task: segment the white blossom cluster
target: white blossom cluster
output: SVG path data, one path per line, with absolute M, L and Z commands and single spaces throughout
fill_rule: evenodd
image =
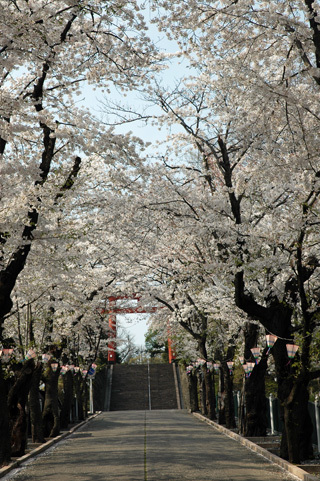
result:
M 38 323 L 37 340 L 39 347 L 48 336 L 57 344 L 62 336 L 71 344 L 79 341 L 78 352 L 92 351 L 103 329 L 104 340 L 109 332 L 102 311 L 107 313 L 109 296 L 128 296 L 138 293 L 146 309 L 158 308 L 153 314 L 154 323 L 164 339 L 169 330 L 181 355 L 192 360 L 203 338 L 211 358 L 217 348 L 226 349 L 231 338 L 242 340 L 242 329 L 248 317 L 236 298 L 236 280 L 243 276 L 246 294 L 264 309 L 274 300 L 290 306 L 294 312 L 292 332 L 303 331 L 306 318 L 311 315 L 314 332 L 318 330 L 319 286 L 320 103 L 320 45 L 315 41 L 320 5 L 299 0 L 270 2 L 254 1 L 158 0 L 151 5 L 155 25 L 178 45 L 177 54 L 158 51 L 147 36 L 145 23 L 135 2 L 62 1 L 54 2 L 1 2 L 0 29 L 2 33 L 0 137 L 0 198 L 1 268 L 4 273 L 23 245 L 33 244 L 29 256 L 12 292 L 14 303 L 4 322 L 6 335 L 15 337 L 13 319 L 18 322 L 22 307 L 31 303 Z M 141 97 L 141 115 L 136 117 L 171 133 L 163 142 L 166 154 L 145 159 L 145 144 L 131 133 L 119 134 L 76 103 L 83 84 L 107 91 L 113 84 L 119 91 L 137 89 Z M 187 65 L 174 87 L 166 84 L 163 67 L 177 59 Z M 37 227 L 30 236 L 21 236 L 34 211 L 38 214 Z M 65 185 L 77 155 L 82 163 L 71 187 Z M 119 123 L 132 122 L 134 112 L 121 109 Z M 53 145 L 50 168 L 44 176 L 44 169 L 51 140 Z M 144 100 L 154 109 L 150 117 L 142 113 Z M 293 293 L 288 286 L 296 281 L 300 287 Z M 54 319 L 48 332 L 49 312 Z

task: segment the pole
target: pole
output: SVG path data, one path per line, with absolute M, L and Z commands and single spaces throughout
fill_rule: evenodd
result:
M 317 438 L 318 452 L 320 452 L 320 424 L 319 407 L 318 403 L 319 401 L 319 397 L 317 394 L 315 397 L 315 401 L 314 406 L 315 404 L 315 410 L 316 426 Z
M 237 411 L 238 423 L 241 418 L 241 393 L 238 389 L 237 394 Z
M 78 400 L 76 395 L 74 396 L 75 408 L 75 420 L 78 421 L 79 419 L 78 403 Z
M 89 381 L 89 397 L 90 409 L 90 413 L 94 414 L 93 413 L 94 411 L 93 402 L 93 392 L 92 383 L 92 379 L 90 376 Z
M 147 363 L 148 369 L 148 396 L 149 406 L 149 410 L 151 410 L 151 393 L 150 376 L 150 370 L 149 359 Z
M 271 434 L 273 435 L 275 434 L 274 423 L 273 406 L 273 397 L 272 392 L 269 397 L 269 404 L 270 418 L 271 430 Z

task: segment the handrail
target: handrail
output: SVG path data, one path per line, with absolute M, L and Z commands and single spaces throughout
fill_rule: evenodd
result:
M 177 407 L 178 409 L 182 409 L 181 388 L 178 377 L 179 376 L 179 372 L 177 372 L 177 367 L 176 363 L 173 362 L 172 365 L 174 378 L 175 388 L 176 393 Z
M 112 386 L 113 369 L 113 365 L 109 365 L 107 369 L 107 377 L 106 390 L 104 406 L 104 411 L 110 411 L 111 396 Z
M 150 368 L 149 359 L 147 363 L 148 369 L 148 398 L 149 406 L 149 410 L 151 410 L 151 389 L 150 372 Z

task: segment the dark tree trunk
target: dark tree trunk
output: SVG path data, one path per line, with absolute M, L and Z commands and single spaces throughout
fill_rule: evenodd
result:
M 281 439 L 280 454 L 282 458 L 287 459 L 291 462 L 298 463 L 310 457 L 309 452 L 309 448 L 311 441 L 310 417 L 306 400 L 308 396 L 307 391 L 308 379 L 301 383 L 301 388 L 297 385 L 293 375 L 290 374 L 291 370 L 286 348 L 286 344 L 292 337 L 292 327 L 291 323 L 292 315 L 292 308 L 289 303 L 281 302 L 275 298 L 269 299 L 267 308 L 258 304 L 250 294 L 245 290 L 244 283 L 243 273 L 239 272 L 235 278 L 235 298 L 237 306 L 253 318 L 258 319 L 269 332 L 279 337 L 272 349 L 271 353 L 274 357 L 278 387 L 278 398 L 281 404 L 281 416 L 284 426 L 284 432 Z M 287 296 L 291 295 L 295 288 L 294 283 L 289 280 L 286 286 Z M 308 370 L 308 365 L 304 367 Z M 308 335 L 310 339 L 310 331 Z M 297 402 L 293 401 L 297 398 Z
M 245 431 L 245 400 L 244 396 L 245 386 L 245 379 L 243 382 L 243 386 L 241 391 L 240 402 L 238 408 L 238 432 L 243 435 L 243 434 Z
M 265 375 L 267 368 L 266 348 L 262 355 L 260 362 L 254 368 L 250 376 L 244 379 L 242 402 L 244 403 L 243 409 L 240 409 L 240 415 L 245 416 L 239 422 L 239 431 L 242 435 L 247 437 L 262 436 L 266 436 L 267 432 L 267 403 L 265 391 Z M 259 330 L 258 325 L 247 322 L 244 331 L 245 341 L 244 357 L 248 361 L 255 362 L 252 353 L 250 349 L 256 346 Z
M 76 399 L 78 406 L 78 418 L 81 422 L 85 419 L 84 408 L 83 394 L 82 383 L 81 375 L 78 373 L 74 378 L 74 384 Z
M 288 460 L 293 463 L 299 463 L 303 460 L 308 459 L 312 456 L 312 423 L 308 408 L 308 402 L 309 396 L 307 387 L 309 382 L 301 375 L 297 377 L 291 361 L 288 359 L 285 340 L 279 339 L 271 350 L 275 360 L 276 372 L 278 383 L 278 398 L 281 404 L 281 417 L 284 427 L 281 440 L 280 453 L 281 457 Z
M 45 372 L 43 377 L 45 381 L 45 398 L 44 407 L 42 415 L 43 422 L 44 436 L 52 438 L 58 436 L 60 432 L 59 400 L 58 399 L 58 389 L 59 369 L 54 373 L 49 366 Z
M 11 293 L 15 285 L 16 279 L 24 267 L 26 259 L 30 249 L 30 245 L 25 242 L 25 245 L 18 249 L 11 255 L 11 260 L 4 271 L 0 271 L 0 340 L 4 343 L 3 332 L 3 326 L 5 317 L 10 311 L 12 307 Z M 0 378 L 0 466 L 9 464 L 10 460 L 11 450 L 10 445 L 11 441 L 10 430 L 9 415 L 7 403 L 7 391 L 5 386 L 6 384 L 3 375 L 3 371 L 1 367 Z M 27 226 L 23 232 L 23 236 L 27 239 Z
M 228 346 L 227 352 L 223 353 L 218 350 L 215 357 L 220 361 L 219 376 L 219 423 L 227 426 L 227 428 L 232 429 L 236 427 L 235 416 L 234 400 L 233 395 L 233 371 L 228 368 L 227 362 L 233 359 L 235 350 L 234 345 L 234 339 L 230 339 Z
M 297 386 L 293 386 L 294 395 L 285 401 L 284 409 L 285 431 L 287 452 L 283 452 L 292 463 L 300 463 L 301 459 L 305 460 L 313 458 L 312 435 L 313 427 L 308 408 L 309 395 L 307 387 L 304 383 L 297 382 Z
M 25 454 L 25 450 L 27 443 L 27 421 L 26 406 L 31 383 L 32 375 L 34 368 L 34 360 L 29 360 L 20 365 L 19 365 L 15 375 L 16 379 L 8 394 L 8 404 L 11 439 L 11 454 L 14 456 L 21 456 Z
M 215 401 L 214 388 L 211 375 L 207 368 L 207 362 L 201 366 L 201 370 L 203 382 L 203 401 L 204 407 L 203 407 L 205 414 L 210 420 L 216 419 L 215 406 Z M 200 341 L 198 341 L 199 350 L 201 358 L 207 361 L 206 336 L 203 336 Z
M 8 387 L 3 375 L 3 368 L 0 362 L 0 467 L 10 464 L 11 454 L 10 436 L 9 425 L 9 420 L 7 402 L 7 393 Z
M 42 371 L 42 366 L 39 362 L 33 373 L 32 377 L 30 390 L 29 395 L 29 404 L 30 416 L 31 428 L 32 442 L 37 443 L 41 443 L 45 442 L 43 430 L 42 417 L 42 413 L 40 403 L 39 391 L 39 387 L 41 379 Z
M 70 421 L 70 413 L 72 408 L 73 400 L 73 371 L 67 371 L 63 376 L 63 386 L 64 392 L 63 399 L 60 416 L 61 428 L 67 428 Z
M 226 396 L 225 389 L 224 375 L 222 369 L 223 368 L 219 368 L 219 384 L 218 405 L 218 422 L 221 426 L 226 424 L 226 419 L 225 400 Z
M 87 381 L 87 379 L 85 378 L 82 383 L 82 388 L 83 406 L 83 410 L 84 418 L 86 418 L 88 417 L 88 413 L 89 395 Z
M 225 389 L 224 394 L 225 394 L 224 398 L 225 412 L 225 424 L 228 429 L 232 429 L 236 427 L 235 416 L 234 404 L 233 393 L 233 376 L 229 372 L 228 366 L 223 362 L 222 368 L 224 379 L 224 385 Z
M 202 372 L 202 376 L 204 380 L 205 397 L 206 409 L 206 414 L 208 418 L 212 420 L 216 419 L 215 405 L 215 401 L 214 386 L 211 373 L 208 371 L 207 366 L 205 363 L 201 368 Z
M 254 368 L 249 378 L 245 380 L 244 394 L 245 414 L 241 434 L 246 437 L 262 436 L 266 436 L 267 432 L 267 401 L 265 393 L 265 374 L 267 367 L 267 361 L 265 356 Z
M 198 379 L 199 401 L 200 399 L 200 409 L 201 413 L 205 416 L 207 415 L 206 396 L 205 382 L 204 381 L 202 370 L 200 370 L 197 375 Z
M 189 396 L 190 402 L 190 408 L 191 412 L 195 412 L 199 411 L 198 397 L 197 382 L 197 378 L 196 374 L 192 371 L 187 375 L 188 379 Z

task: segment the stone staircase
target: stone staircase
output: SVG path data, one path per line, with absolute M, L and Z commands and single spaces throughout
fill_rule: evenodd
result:
M 172 364 L 150 364 L 150 379 L 151 401 L 151 409 L 178 409 L 177 400 L 177 396 Z
M 248 437 L 246 438 L 259 446 L 278 456 L 280 456 L 280 436 L 270 435 L 271 436 L 263 437 Z
M 157 364 L 143 365 L 125 365 L 117 364 L 113 366 L 113 371 L 111 395 L 110 411 L 135 410 L 164 409 L 178 409 L 177 398 L 172 364 Z
M 110 411 L 135 410 L 145 410 L 149 409 L 148 388 L 148 369 L 147 365 L 127 365 L 115 364 L 113 368 L 112 385 L 111 394 Z

